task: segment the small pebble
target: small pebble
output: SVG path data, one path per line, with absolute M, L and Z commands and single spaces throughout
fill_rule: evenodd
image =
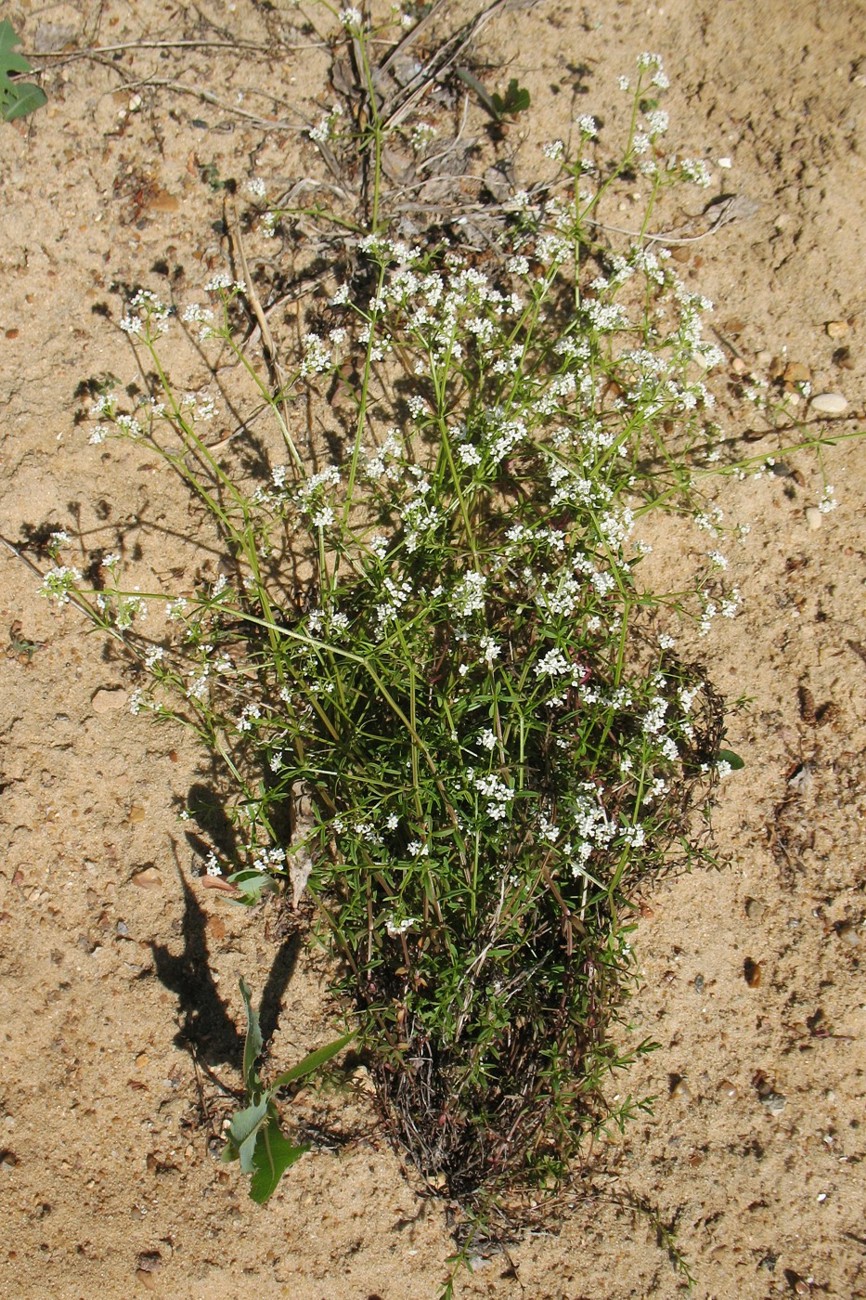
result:
M 747 985 L 751 988 L 756 988 L 760 986 L 762 978 L 762 969 L 759 963 L 755 962 L 752 958 L 747 957 L 744 961 L 743 966 L 743 972 Z
M 829 392 L 816 395 L 812 400 L 811 407 L 814 411 L 824 414 L 841 414 L 847 409 L 848 405 L 847 399 L 840 393 Z
M 671 1097 L 686 1104 L 690 1103 L 694 1099 L 685 1079 L 679 1079 L 670 1092 Z
M 826 334 L 832 339 L 839 339 L 843 337 L 847 334 L 849 327 L 846 320 L 833 320 L 827 322 L 825 325 Z
M 767 912 L 767 905 L 763 900 L 750 897 L 745 900 L 745 911 L 748 919 L 755 921 L 761 921 Z
M 783 1095 L 771 1090 L 760 1097 L 761 1103 L 771 1114 L 780 1114 L 785 1109 L 787 1102 L 787 1098 Z
M 105 687 L 97 690 L 91 697 L 91 705 L 96 714 L 104 714 L 123 709 L 128 703 L 128 693 L 121 687 Z
M 363 1066 L 359 1066 L 352 1072 L 351 1081 L 360 1091 L 371 1095 L 375 1095 L 376 1091 L 375 1083 L 368 1069 Z
M 851 922 L 847 921 L 839 924 L 836 928 L 836 932 L 840 940 L 847 945 L 853 947 L 857 947 L 861 945 L 862 939 L 860 932 L 857 926 Z
M 798 362 L 790 362 L 785 368 L 783 375 L 785 381 L 792 384 L 809 382 L 811 378 L 811 371 L 805 364 Z
M 162 883 L 161 875 L 157 868 L 153 866 L 149 866 L 135 873 L 132 877 L 132 883 L 143 889 L 153 889 L 160 888 Z
M 811 506 L 805 509 L 804 513 L 807 524 L 810 531 L 817 531 L 822 527 L 823 515 L 817 507 Z
M 724 1096 L 732 1100 L 738 1098 L 738 1089 L 734 1083 L 727 1079 L 723 1079 L 718 1086 L 719 1092 Z

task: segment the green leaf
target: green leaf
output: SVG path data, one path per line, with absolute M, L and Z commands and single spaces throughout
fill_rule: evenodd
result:
M 501 114 L 496 108 L 494 101 L 500 98 L 495 95 L 491 98 L 483 84 L 466 69 L 458 67 L 454 69 L 456 76 L 474 91 L 482 105 L 493 118 L 498 120 Z
M 744 760 L 734 752 L 726 749 L 723 749 L 718 752 L 716 763 L 726 762 L 734 772 L 744 769 L 745 764 Z
M 29 114 L 45 104 L 47 100 L 45 93 L 36 85 L 32 83 L 17 83 L 12 83 L 15 99 L 11 104 L 7 100 L 5 90 L 0 97 L 0 116 L 7 122 Z
M 252 1173 L 254 1166 L 254 1154 L 259 1131 L 267 1117 L 271 1098 L 266 1094 L 261 1099 L 245 1109 L 235 1112 L 230 1121 L 228 1132 L 228 1141 L 237 1153 L 243 1172 Z
M 255 1068 L 256 1062 L 262 1051 L 263 1042 L 258 1015 L 253 1009 L 251 1002 L 251 991 L 242 977 L 239 982 L 240 990 L 244 1003 L 247 1022 L 247 1031 L 244 1044 L 243 1063 L 243 1075 L 245 1087 L 248 1093 L 252 1093 L 260 1086 Z
M 511 78 L 504 98 L 495 93 L 492 97 L 492 102 L 499 117 L 508 116 L 513 116 L 528 109 L 531 102 L 529 90 L 520 86 L 517 78 Z
M 277 1113 L 271 1108 L 266 1124 L 259 1130 L 255 1152 L 253 1174 L 250 1186 L 250 1196 L 257 1204 L 264 1204 L 275 1190 L 284 1172 L 309 1150 L 309 1145 L 293 1145 L 280 1130 Z
M 15 47 L 22 42 L 7 19 L 0 22 L 0 120 L 11 121 L 32 112 L 47 102 L 44 92 L 34 83 L 24 83 L 11 79 L 10 73 L 26 73 L 32 69 L 26 58 L 15 52 Z
M 230 883 L 236 885 L 243 895 L 243 898 L 236 901 L 246 904 L 258 902 L 264 892 L 276 891 L 277 883 L 272 875 L 251 869 L 246 869 L 232 874 L 228 878 Z
M 282 1088 L 312 1073 L 336 1055 L 356 1036 L 354 1031 L 309 1054 L 300 1062 L 273 1081 L 269 1090 L 273 1095 Z

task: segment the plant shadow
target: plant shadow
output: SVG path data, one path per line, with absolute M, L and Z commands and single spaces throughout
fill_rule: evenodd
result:
M 181 931 L 183 946 L 178 954 L 173 954 L 168 946 L 151 942 L 150 947 L 157 979 L 178 998 L 179 1029 L 173 1040 L 176 1046 L 189 1052 L 194 1059 L 208 1066 L 227 1064 L 240 1071 L 243 1063 L 244 1032 L 239 1030 L 217 988 L 211 966 L 206 930 L 207 916 L 191 886 L 178 867 L 183 894 L 184 912 Z M 284 995 L 293 974 L 300 948 L 300 936 L 292 935 L 279 946 L 267 978 L 261 999 L 260 1022 L 264 1044 L 268 1043 L 276 1029 Z

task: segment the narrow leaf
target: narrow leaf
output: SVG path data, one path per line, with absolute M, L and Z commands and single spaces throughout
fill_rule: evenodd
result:
M 491 97 L 481 82 L 466 69 L 458 66 L 455 70 L 455 75 L 475 92 L 481 104 L 492 117 L 498 120 L 502 110 L 497 109 L 495 101 L 500 98 L 495 94 Z
M 276 1189 L 284 1172 L 292 1165 L 310 1148 L 306 1145 L 293 1145 L 280 1130 L 277 1114 L 273 1111 L 269 1114 L 267 1122 L 259 1131 L 254 1160 L 254 1168 L 250 1186 L 250 1196 L 257 1204 L 264 1204 Z
M 243 1061 L 243 1072 L 244 1084 L 248 1091 L 252 1091 L 257 1081 L 255 1070 L 256 1062 L 262 1051 L 263 1042 L 258 1015 L 253 1009 L 251 1002 L 251 991 L 242 977 L 239 983 L 241 994 L 244 1004 L 247 1022 L 247 1029 L 244 1046 Z
M 269 1090 L 273 1095 L 282 1088 L 312 1073 L 340 1052 L 356 1035 L 352 1032 L 331 1043 L 309 1054 L 299 1063 L 273 1081 Z

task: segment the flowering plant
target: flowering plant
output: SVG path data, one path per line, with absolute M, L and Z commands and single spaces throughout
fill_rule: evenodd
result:
M 690 610 L 704 631 L 715 611 L 734 617 L 738 600 L 712 551 L 692 593 L 658 596 L 639 586 L 640 520 L 652 509 L 698 510 L 691 465 L 713 401 L 703 378 L 719 357 L 700 329 L 707 303 L 680 281 L 663 251 L 640 240 L 620 251 L 599 244 L 598 205 L 618 176 L 641 163 L 650 210 L 664 186 L 705 175 L 693 165 L 662 166 L 654 150 L 667 118 L 654 109 L 642 125 L 638 107 L 647 83 L 664 88 L 660 59 L 642 58 L 623 160 L 602 175 L 591 153 L 597 122 L 579 118 L 574 155 L 560 142 L 550 151 L 564 183 L 510 200 L 496 248 L 486 256 L 436 235 L 411 243 L 392 235 L 378 211 L 372 229 L 347 243 L 342 272 L 282 363 L 276 388 L 252 363 L 237 334 L 237 310 L 254 302 L 254 285 L 221 275 L 178 314 L 218 369 L 226 354 L 245 370 L 273 421 L 273 436 L 212 438 L 213 400 L 179 395 L 163 362 L 163 335 L 179 327 L 174 311 L 146 290 L 134 297 L 122 321 L 153 387 L 133 411 L 108 392 L 94 403 L 94 443 L 114 434 L 145 443 L 177 471 L 213 522 L 222 571 L 183 596 L 127 588 L 120 556 L 103 557 L 99 582 L 90 589 L 58 553 L 45 590 L 76 602 L 138 657 L 148 676 L 132 706 L 189 723 L 236 779 L 249 850 L 246 860 L 207 863 L 247 903 L 272 890 L 316 902 L 316 921 L 337 960 L 335 983 L 351 1000 L 375 1079 L 400 1141 L 426 1179 L 468 1202 L 521 1185 L 556 1182 L 586 1134 L 636 1108 L 604 1100 L 605 1076 L 631 1057 L 612 1048 L 607 1032 L 634 977 L 630 940 L 635 883 L 707 851 L 705 809 L 722 754 L 722 705 L 702 670 L 677 656 L 665 619 Z M 142 613 L 162 609 L 145 636 Z

